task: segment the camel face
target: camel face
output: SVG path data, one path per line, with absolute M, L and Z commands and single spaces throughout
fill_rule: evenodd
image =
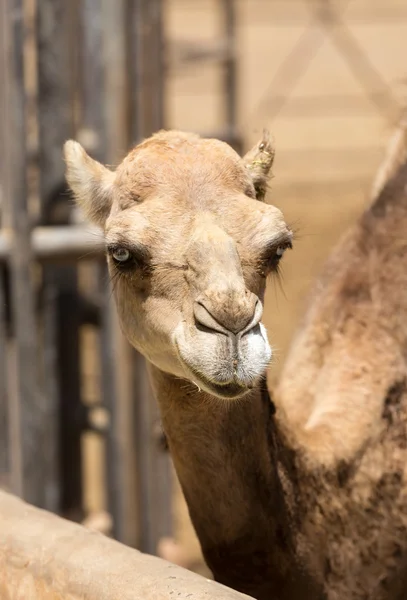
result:
M 89 158 L 77 144 L 71 142 L 66 148 L 69 183 L 88 215 L 104 228 L 109 268 L 122 329 L 132 345 L 161 370 L 190 381 L 213 395 L 225 398 L 237 398 L 248 392 L 264 372 L 271 358 L 271 350 L 261 321 L 266 277 L 276 270 L 285 249 L 291 245 L 291 235 L 279 210 L 258 200 L 256 194 L 260 187 L 248 164 L 225 143 L 178 132 L 161 132 L 136 147 L 113 173 Z

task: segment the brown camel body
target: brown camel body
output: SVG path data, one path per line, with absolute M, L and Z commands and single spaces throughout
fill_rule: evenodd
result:
M 266 276 L 275 272 L 285 249 L 291 245 L 291 233 L 278 210 L 262 202 L 274 152 L 267 137 L 242 160 L 226 144 L 176 132 L 161 132 L 135 148 L 114 173 L 89 158 L 78 144 L 69 141 L 65 148 L 68 182 L 89 218 L 105 229 L 109 265 L 122 326 L 131 343 L 147 357 L 171 453 L 207 563 L 219 581 L 262 600 L 400 600 L 405 597 L 407 564 L 407 372 L 406 363 L 407 341 L 407 169 L 399 144 L 376 186 L 378 198 L 332 254 L 271 403 L 262 377 L 272 354 L 261 321 Z

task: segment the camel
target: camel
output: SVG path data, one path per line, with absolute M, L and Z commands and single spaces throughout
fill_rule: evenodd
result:
M 263 375 L 273 355 L 261 318 L 267 277 L 276 277 L 283 255 L 293 245 L 293 236 L 280 211 L 264 200 L 275 148 L 268 134 L 242 159 L 227 144 L 185 133 L 163 130 L 137 145 L 113 172 L 90 158 L 76 141 L 66 142 L 67 181 L 87 218 L 104 230 L 108 263 L 121 325 L 131 344 L 146 356 L 169 448 L 206 561 L 216 580 L 260 600 L 402 600 L 407 587 L 407 371 L 406 367 L 407 337 L 407 189 L 406 132 L 401 136 L 377 182 L 375 200 L 334 251 L 320 280 L 271 401 Z

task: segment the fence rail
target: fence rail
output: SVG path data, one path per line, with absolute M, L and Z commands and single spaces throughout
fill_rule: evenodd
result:
M 80 600 L 133 600 L 137 598 L 145 600 L 167 599 L 216 600 L 249 600 L 249 596 L 240 593 L 155 557 L 146 555 L 49 513 L 35 508 L 8 494 L 0 491 L 0 591 L 2 600 L 13 600 L 18 597 L 33 600 L 52 600 L 63 597 Z
M 102 254 L 105 246 L 101 233 L 88 227 L 78 226 L 61 226 L 57 227 L 37 227 L 32 230 L 30 244 L 32 253 L 34 259 L 42 262 L 48 261 L 77 260 L 83 258 L 88 258 Z M 3 228 L 0 232 L 0 261 L 5 261 L 9 260 L 13 247 L 13 230 Z

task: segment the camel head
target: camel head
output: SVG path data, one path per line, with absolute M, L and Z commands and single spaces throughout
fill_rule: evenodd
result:
M 179 132 L 162 131 L 136 146 L 113 172 L 90 158 L 78 142 L 68 141 L 64 148 L 67 165 L 67 180 L 86 216 L 104 230 L 108 263 L 122 329 L 132 345 L 157 367 L 165 372 L 191 381 L 210 394 L 223 398 L 237 398 L 247 393 L 264 373 L 272 354 L 261 320 L 266 278 L 276 270 L 286 248 L 291 247 L 291 234 L 279 210 L 263 202 L 274 150 L 267 134 L 243 159 L 226 143 Z

